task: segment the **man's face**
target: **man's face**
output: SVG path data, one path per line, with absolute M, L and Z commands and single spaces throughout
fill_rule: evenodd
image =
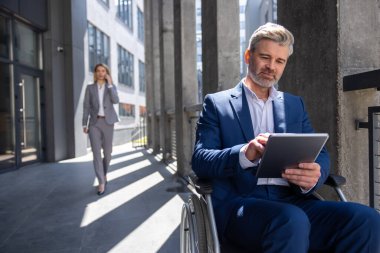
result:
M 255 84 L 263 88 L 269 88 L 276 84 L 281 77 L 286 65 L 289 54 L 289 50 L 288 46 L 283 46 L 271 40 L 263 39 L 257 45 L 255 51 L 246 51 L 245 55 L 246 63 L 248 63 L 248 75 L 252 80 Z
M 102 67 L 103 66 L 98 66 L 96 69 L 96 79 L 99 80 L 105 80 L 107 73 L 106 68 Z

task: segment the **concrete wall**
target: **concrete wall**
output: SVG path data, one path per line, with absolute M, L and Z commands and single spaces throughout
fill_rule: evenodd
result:
M 303 1 L 301 4 L 296 1 L 278 1 L 278 23 L 283 25 L 289 29 L 293 34 L 295 38 L 294 51 L 288 62 L 285 72 L 279 83 L 279 89 L 285 91 L 298 95 L 303 97 L 311 120 L 314 127 L 317 132 L 327 132 L 330 136 L 327 146 L 331 155 L 332 161 L 336 161 L 337 132 L 337 124 L 336 120 L 337 110 L 337 94 L 336 90 L 337 70 L 337 10 L 335 1 Z M 333 162 L 333 168 L 336 169 L 336 162 Z
M 361 1 L 349 0 L 338 1 L 339 26 L 338 37 L 338 95 L 339 99 L 338 108 L 338 164 L 341 171 L 346 177 L 352 190 L 347 191 L 349 199 L 357 200 L 363 203 L 368 203 L 368 186 L 369 164 L 368 151 L 368 129 L 355 130 L 354 120 L 357 119 L 364 121 L 368 121 L 368 107 L 372 106 L 376 106 L 380 104 L 380 99 L 379 92 L 374 89 L 367 89 L 355 91 L 343 92 L 342 86 L 342 80 L 343 76 L 364 72 L 376 69 L 380 69 L 380 2 L 376 0 L 363 0 Z
M 44 35 L 44 62 L 46 94 L 46 124 L 47 161 L 56 161 L 85 154 L 87 152 L 85 143 L 86 137 L 83 133 L 81 121 L 82 117 L 82 101 L 81 92 L 84 81 L 84 45 L 83 40 L 87 27 L 86 10 L 86 6 L 84 2 L 70 1 L 61 2 L 53 1 L 48 1 L 48 19 L 49 29 Z M 58 51 L 56 47 L 61 47 L 63 51 Z
M 332 171 L 346 177 L 348 181 L 344 190 L 350 200 L 357 201 L 368 204 L 369 200 L 368 173 L 368 130 L 355 130 L 354 119 L 367 120 L 367 106 L 373 106 L 379 103 L 378 93 L 375 89 L 347 92 L 342 91 L 342 80 L 344 75 L 380 68 L 379 19 L 379 4 L 377 0 L 355 1 L 333 1 L 329 0 L 319 1 L 306 0 L 301 3 L 297 1 L 278 1 L 278 22 L 292 31 L 295 37 L 295 51 L 289 61 L 283 77 L 280 82 L 280 90 L 289 91 L 303 97 L 313 125 L 317 132 L 327 132 L 330 136 L 327 147 L 331 155 Z
M 66 52 L 59 52 L 56 48 L 64 46 L 63 15 L 62 16 L 63 5 L 63 1 L 48 1 L 48 26 L 51 28 L 43 34 L 44 46 L 44 78 L 46 90 L 46 143 L 47 147 L 46 152 L 46 161 L 57 161 L 67 158 L 68 154 L 68 145 L 67 141 L 68 137 L 65 130 L 66 121 L 64 116 L 66 111 L 65 80 L 64 63 L 64 59 Z

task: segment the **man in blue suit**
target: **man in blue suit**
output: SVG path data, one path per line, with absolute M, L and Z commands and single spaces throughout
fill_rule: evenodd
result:
M 243 249 L 256 252 L 284 252 L 293 253 L 313 251 L 356 252 L 380 252 L 380 215 L 373 209 L 360 204 L 317 200 L 311 194 L 324 183 L 329 173 L 330 161 L 325 147 L 321 152 L 314 163 L 299 163 L 297 168 L 287 168 L 283 173 L 281 178 L 256 178 L 255 173 L 270 133 L 288 132 L 293 133 L 310 133 L 314 132 L 305 109 L 305 105 L 300 97 L 278 91 L 274 86 L 281 77 L 289 57 L 292 53 L 294 40 L 293 36 L 287 29 L 279 25 L 269 23 L 260 27 L 253 33 L 244 57 L 248 67 L 247 76 L 234 88 L 205 96 L 203 108 L 197 127 L 195 147 L 192 160 L 192 168 L 199 178 L 212 179 L 213 188 L 212 199 L 219 236 L 223 243 L 228 242 L 239 246 Z

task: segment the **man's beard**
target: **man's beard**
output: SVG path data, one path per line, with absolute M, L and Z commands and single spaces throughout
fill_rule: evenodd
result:
M 273 86 L 277 83 L 277 81 L 276 79 L 272 80 L 267 80 L 262 78 L 257 74 L 255 72 L 251 71 L 248 70 L 248 74 L 251 79 L 258 85 L 263 88 L 269 88 Z

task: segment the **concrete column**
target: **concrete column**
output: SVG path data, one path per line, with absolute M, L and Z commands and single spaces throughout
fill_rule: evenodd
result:
M 154 21 L 152 11 L 152 0 L 144 0 L 144 8 L 145 30 L 145 64 L 146 72 L 145 70 L 146 78 L 146 96 L 147 118 L 147 135 L 148 147 L 153 148 L 158 145 L 154 135 L 156 124 L 155 118 L 154 87 L 154 77 L 153 50 L 155 43 L 153 39 L 153 25 Z
M 67 78 L 65 86 L 69 83 L 68 91 L 72 93 L 68 96 L 73 100 L 68 105 L 69 110 L 68 112 L 67 119 L 73 118 L 74 122 L 70 123 L 69 127 L 73 128 L 74 133 L 73 137 L 75 141 L 75 145 L 69 145 L 69 153 L 71 158 L 73 154 L 76 157 L 87 153 L 87 146 L 82 144 L 87 137 L 83 132 L 82 120 L 83 116 L 83 104 L 82 87 L 86 87 L 87 83 L 85 79 L 85 59 L 84 52 L 86 49 L 83 39 L 86 35 L 87 29 L 87 12 L 86 3 L 74 0 L 71 0 L 70 8 L 71 7 L 69 18 L 66 23 L 71 25 L 65 27 L 69 29 L 71 33 L 65 33 L 65 38 L 70 40 L 65 42 L 68 46 L 69 56 L 65 62 Z M 74 153 L 70 152 L 72 147 L 75 147 Z
M 161 116 L 161 71 L 160 38 L 160 17 L 159 13 L 161 8 L 160 1 L 153 0 L 151 4 L 152 8 L 151 10 L 152 22 L 152 33 L 153 47 L 152 52 L 153 60 L 152 58 L 153 66 L 153 81 L 151 85 L 153 86 L 153 112 L 154 116 L 152 122 L 153 129 L 152 133 L 153 141 L 153 153 L 159 153 L 161 148 L 160 126 Z
M 177 157 L 177 173 L 181 175 L 185 175 L 189 173 L 191 169 L 190 165 L 192 150 L 191 136 L 193 132 L 189 120 L 189 116 L 184 109 L 197 103 L 197 88 L 196 55 L 195 22 L 195 1 L 191 0 L 174 0 L 174 44 L 175 66 L 175 107 L 176 129 Z
M 170 123 L 170 119 L 173 118 L 175 97 L 174 88 L 174 45 L 173 22 L 173 0 L 160 0 L 160 44 L 161 86 L 161 93 L 160 128 L 161 144 L 163 156 L 163 160 L 167 161 L 171 159 L 172 151 L 171 139 L 172 133 L 175 129 L 170 127 L 174 125 Z
M 46 89 L 45 90 L 46 104 L 45 108 L 46 114 L 46 160 L 49 162 L 53 162 L 68 158 L 67 157 L 68 144 L 67 142 L 68 136 L 65 130 L 66 118 L 65 120 L 66 96 L 61 95 L 65 93 L 65 79 L 64 62 L 65 52 L 57 52 L 57 47 L 64 45 L 63 16 L 62 12 L 63 8 L 63 1 L 48 1 L 48 26 L 50 29 L 43 34 L 44 46 L 44 80 Z
M 380 68 L 380 46 L 378 42 L 380 37 L 380 7 L 377 0 L 367 0 L 359 2 L 354 0 L 340 1 L 323 0 L 319 1 L 308 0 L 300 2 L 292 1 L 278 1 L 278 22 L 292 31 L 295 37 L 295 52 L 291 57 L 284 75 L 280 83 L 280 90 L 293 92 L 304 97 L 313 125 L 317 132 L 327 132 L 330 136 L 327 147 L 331 155 L 332 171 L 347 177 L 347 186 L 344 190 L 349 200 L 368 204 L 369 186 L 368 176 L 369 172 L 368 151 L 368 130 L 355 130 L 354 119 L 360 119 L 365 121 L 367 117 L 367 107 L 379 105 L 379 95 L 375 88 L 357 91 L 343 92 L 342 85 L 343 76 Z M 355 16 L 362 17 L 359 19 L 352 18 Z
M 207 94 L 233 87 L 240 81 L 240 39 L 239 0 L 208 0 L 202 2 L 202 58 L 203 80 L 203 96 Z
M 47 160 L 54 161 L 79 156 L 87 153 L 85 137 L 87 138 L 82 129 L 83 103 L 82 88 L 85 84 L 84 44 L 83 40 L 87 30 L 86 2 L 72 0 L 59 3 L 56 1 L 49 1 L 49 26 L 50 30 L 44 38 L 46 52 L 45 59 L 48 59 L 45 65 L 45 72 L 47 92 L 47 139 Z M 62 52 L 57 51 L 58 46 L 63 48 Z
M 147 37 L 146 39 L 147 43 L 146 51 L 147 73 L 147 94 L 148 116 L 148 142 L 154 153 L 160 153 L 160 126 L 159 122 L 160 112 L 160 58 L 159 35 L 159 1 L 147 0 L 147 6 L 145 16 L 148 22 L 146 25 Z

